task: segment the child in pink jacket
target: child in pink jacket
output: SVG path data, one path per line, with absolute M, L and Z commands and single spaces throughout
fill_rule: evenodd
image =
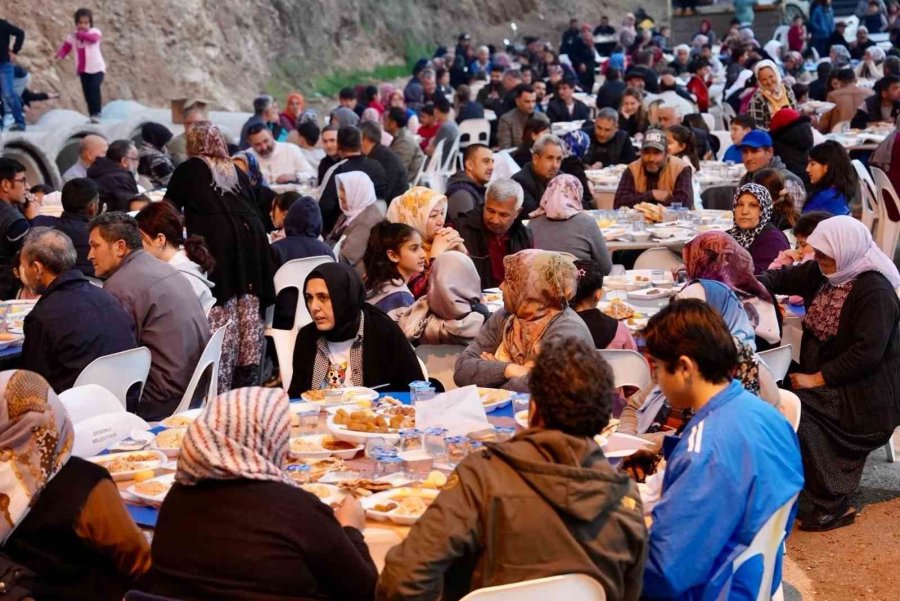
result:
M 74 18 L 76 26 L 76 31 L 68 35 L 65 41 L 56 54 L 57 59 L 65 58 L 74 48 L 75 52 L 76 72 L 80 77 L 83 91 L 91 121 L 95 123 L 99 122 L 102 107 L 101 86 L 104 78 L 106 66 L 100 50 L 102 35 L 101 31 L 93 26 L 93 15 L 90 9 L 82 8 L 75 11 Z

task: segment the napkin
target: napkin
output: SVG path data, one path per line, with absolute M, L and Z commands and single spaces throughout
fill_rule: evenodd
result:
M 423 431 L 432 427 L 441 427 L 447 429 L 449 436 L 461 436 L 474 431 L 485 429 L 490 427 L 480 396 L 475 386 L 467 386 L 438 395 L 434 399 L 416 402 L 416 428 Z

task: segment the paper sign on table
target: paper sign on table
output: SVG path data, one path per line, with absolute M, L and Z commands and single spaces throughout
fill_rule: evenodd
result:
M 433 427 L 441 427 L 447 429 L 449 436 L 460 436 L 490 427 L 480 396 L 475 386 L 466 386 L 438 395 L 434 399 L 427 401 L 420 401 L 416 403 L 416 429 L 424 430 Z

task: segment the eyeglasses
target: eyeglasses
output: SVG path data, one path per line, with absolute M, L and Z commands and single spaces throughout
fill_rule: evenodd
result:
M 24 185 L 28 184 L 27 183 L 27 177 L 24 177 L 20 178 L 16 178 L 12 180 L 14 184 L 15 183 L 21 183 Z
M 139 162 L 140 158 L 139 156 L 130 156 L 126 155 L 126 158 L 131 161 Z

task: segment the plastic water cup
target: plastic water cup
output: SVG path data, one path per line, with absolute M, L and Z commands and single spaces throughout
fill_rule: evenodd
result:
M 447 430 L 442 428 L 428 428 L 424 434 L 424 443 L 426 453 L 432 457 L 436 461 L 447 461 L 447 453 L 446 436 Z

